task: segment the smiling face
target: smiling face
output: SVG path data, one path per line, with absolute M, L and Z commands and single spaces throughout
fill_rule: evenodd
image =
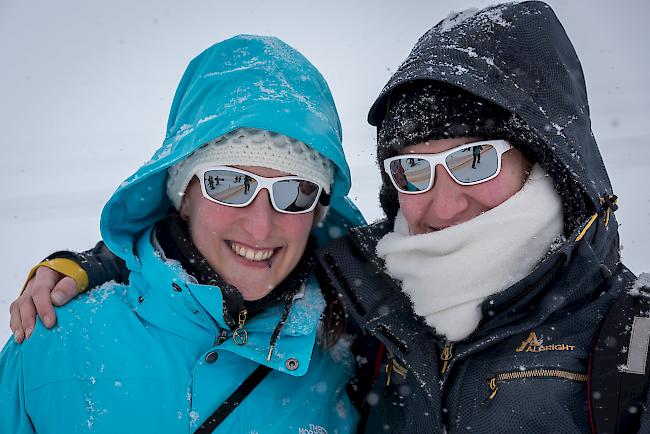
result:
M 287 214 L 276 212 L 270 202 L 268 190 L 261 190 L 251 204 L 242 208 L 237 208 L 219 204 L 204 198 L 198 180 L 195 176 L 188 187 L 180 209 L 181 215 L 188 223 L 190 233 L 193 243 L 215 271 L 227 282 L 238 288 L 245 300 L 254 300 L 262 298 L 287 277 L 302 257 L 314 222 L 314 211 L 302 214 Z M 290 174 L 273 169 L 254 166 L 235 166 L 263 177 L 285 176 Z
M 521 189 L 528 175 L 531 165 L 522 153 L 515 148 L 503 153 L 501 170 L 498 176 L 484 183 L 468 186 L 462 186 L 455 182 L 440 164 L 435 169 L 435 182 L 431 189 L 424 193 L 411 195 L 399 193 L 399 204 L 412 234 L 422 234 L 442 229 L 465 222 L 501 204 Z M 405 147 L 399 154 L 429 154 L 442 152 L 461 145 L 482 140 L 474 137 L 432 140 L 424 143 Z

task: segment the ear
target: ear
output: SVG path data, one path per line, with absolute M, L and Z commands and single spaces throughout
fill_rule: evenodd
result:
M 184 195 L 181 202 L 180 211 L 179 209 L 180 216 L 184 221 L 188 221 L 189 219 L 189 197 L 188 195 Z
M 197 179 L 194 177 L 189 183 L 186 188 L 182 198 L 180 207 L 179 212 L 180 215 L 183 220 L 188 221 L 189 219 L 192 198 L 193 194 L 192 193 L 192 186 L 196 183 Z

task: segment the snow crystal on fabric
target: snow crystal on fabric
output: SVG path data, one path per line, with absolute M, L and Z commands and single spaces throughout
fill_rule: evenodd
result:
M 650 298 L 650 273 L 641 273 L 628 292 L 631 295 L 641 297 Z
M 471 8 L 460 12 L 453 12 L 434 29 L 440 33 L 447 33 L 453 30 L 460 25 L 470 20 L 480 22 L 481 24 L 492 25 L 498 25 L 502 27 L 509 27 L 513 25 L 503 18 L 503 12 L 507 5 L 504 5 L 481 11 L 475 8 Z
M 463 11 L 459 12 L 452 11 L 441 23 L 438 30 L 442 33 L 448 32 L 454 28 L 460 23 L 474 16 L 479 12 L 478 8 L 470 8 Z
M 216 115 L 211 115 L 202 118 L 198 120 L 197 124 L 199 125 L 201 124 L 209 121 L 216 118 L 218 116 Z
M 305 335 L 311 332 L 317 325 L 320 314 L 325 309 L 325 301 L 316 285 L 310 280 L 304 292 L 304 297 L 299 301 L 294 302 L 286 324 L 283 330 L 282 334 L 293 335 Z

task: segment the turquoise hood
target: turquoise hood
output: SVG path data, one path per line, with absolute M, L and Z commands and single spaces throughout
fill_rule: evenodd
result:
M 332 227 L 356 225 L 365 223 L 358 210 L 346 197 L 350 188 L 350 174 L 343 150 L 341 125 L 329 87 L 320 73 L 304 56 L 277 38 L 249 35 L 240 35 L 216 44 L 207 49 L 190 62 L 176 91 L 169 116 L 165 140 L 152 158 L 120 185 L 103 208 L 100 225 L 102 237 L 109 248 L 117 255 L 124 259 L 130 269 L 139 269 L 139 262 L 134 253 L 135 240 L 139 234 L 166 215 L 172 205 L 166 195 L 167 168 L 181 160 L 206 143 L 240 127 L 269 130 L 301 141 L 332 161 L 335 168 L 330 213 L 316 235 L 321 243 L 330 236 L 346 233 L 345 229 L 331 231 Z

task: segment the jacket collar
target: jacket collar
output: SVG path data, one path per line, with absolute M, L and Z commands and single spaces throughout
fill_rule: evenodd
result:
M 614 271 L 619 264 L 617 231 L 615 227 L 607 227 L 603 218 L 599 218 L 587 231 L 580 241 L 575 240 L 587 224 L 587 220 L 575 230 L 564 243 L 542 261 L 528 276 L 503 291 L 488 297 L 481 305 L 483 318 L 477 330 L 463 342 L 467 343 L 481 341 L 499 334 L 505 328 L 513 330 L 530 328 L 544 321 L 549 315 L 568 306 L 591 298 L 593 290 L 608 276 L 604 269 Z M 435 336 L 435 331 L 413 312 L 410 299 L 401 292 L 399 283 L 384 272 L 383 260 L 376 255 L 376 245 L 379 239 L 392 230 L 392 226 L 386 219 L 371 225 L 352 229 L 350 235 L 351 242 L 373 266 L 375 270 L 382 270 L 373 277 L 381 280 L 381 284 L 357 285 L 350 289 L 354 294 L 354 298 L 365 313 L 365 318 L 373 318 L 368 324 L 369 328 L 389 329 L 397 348 L 408 348 L 412 335 L 421 333 L 423 328 Z M 414 321 L 404 321 L 409 316 L 413 317 Z M 385 289 L 378 292 L 378 286 Z M 390 305 L 389 309 L 379 308 Z
M 442 338 L 418 316 L 413 311 L 410 299 L 400 289 L 399 284 L 386 274 L 375 252 L 376 242 L 393 227 L 383 221 L 366 227 L 353 229 L 348 240 L 356 251 L 372 264 L 371 270 L 364 270 L 362 281 L 350 286 L 348 277 L 358 275 L 359 263 L 350 265 L 345 261 L 349 253 L 337 254 L 336 242 L 330 252 L 326 247 L 318 255 L 339 284 L 339 288 L 348 294 L 350 314 L 366 330 L 378 338 L 395 359 L 404 364 L 419 380 L 427 394 L 435 393 L 433 389 L 444 386 L 453 365 L 467 357 L 518 333 L 523 333 L 539 325 L 556 312 L 595 302 L 593 312 L 602 312 L 618 294 L 624 285 L 618 285 L 595 299 L 594 292 L 599 288 L 606 290 L 609 286 L 602 285 L 611 274 L 603 271 L 603 267 L 613 271 L 620 267 L 616 227 L 607 228 L 602 219 L 598 219 L 581 240 L 576 242 L 577 229 L 568 240 L 550 255 L 529 275 L 509 288 L 485 300 L 482 306 L 484 318 L 475 332 L 454 346 L 454 357 L 449 362 L 446 372 L 441 377 L 436 357 L 432 356 L 431 363 L 423 364 L 418 361 L 423 353 L 434 355 L 441 350 Z M 439 377 L 441 382 L 430 383 L 430 379 Z
M 190 340 L 198 341 L 207 348 L 217 345 L 219 335 L 227 333 L 227 339 L 219 344 L 219 348 L 292 375 L 299 376 L 307 372 L 316 338 L 320 316 L 326 304 L 313 276 L 309 278 L 300 294 L 295 298 L 286 322 L 269 360 L 269 355 L 271 336 L 281 318 L 285 306 L 279 305 L 271 306 L 252 318 L 246 320 L 243 327 L 248 332 L 248 339 L 245 345 L 237 345 L 232 338 L 233 333 L 224 319 L 224 301 L 220 287 L 198 284 L 195 279 L 185 272 L 178 262 L 165 259 L 153 246 L 151 240 L 152 228 L 148 228 L 138 240 L 136 250 L 142 266 L 141 270 L 131 272 L 128 296 L 137 315 L 155 326 Z

